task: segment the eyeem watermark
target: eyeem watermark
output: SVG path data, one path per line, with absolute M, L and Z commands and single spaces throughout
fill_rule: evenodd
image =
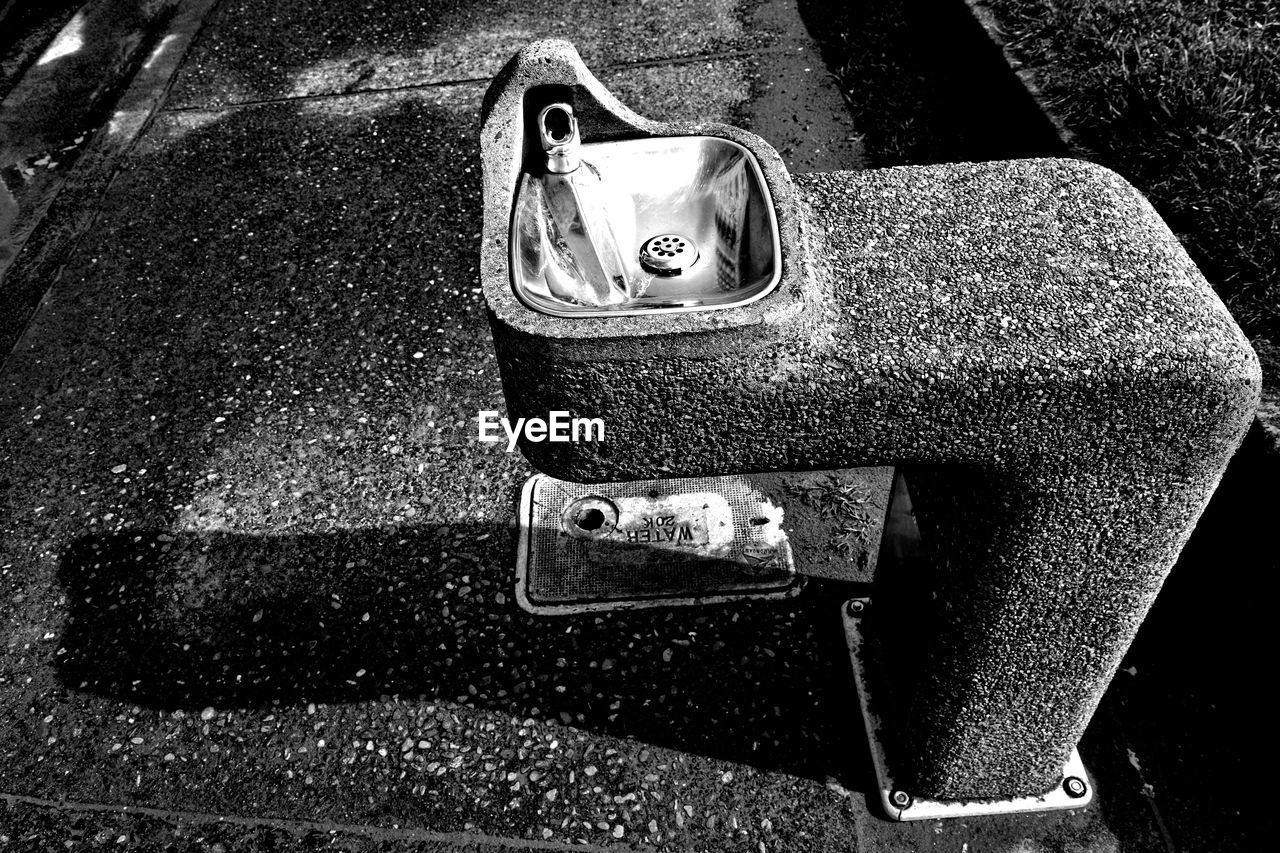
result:
M 482 442 L 495 443 L 503 440 L 498 428 L 504 432 L 507 440 L 507 452 L 513 452 L 521 435 L 531 442 L 580 442 L 603 441 L 605 436 L 605 424 L 602 418 L 592 418 L 570 417 L 569 411 L 559 410 L 550 411 L 546 420 L 539 418 L 518 418 L 514 425 L 496 410 L 483 410 L 478 413 L 478 440 Z

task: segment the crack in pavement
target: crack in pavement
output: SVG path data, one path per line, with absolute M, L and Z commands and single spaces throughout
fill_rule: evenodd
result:
M 318 101 L 356 97 L 364 95 L 390 94 L 466 85 L 487 84 L 492 81 L 493 75 L 479 77 L 458 78 L 385 87 L 357 88 L 349 90 L 227 102 L 214 105 L 189 105 L 161 108 L 158 112 L 167 114 L 213 112 L 221 112 L 237 108 L 252 107 L 284 103 Z M 597 65 L 596 69 L 601 73 L 640 68 L 677 66 L 705 61 L 728 61 L 762 56 L 793 53 L 804 48 L 798 47 L 775 47 L 746 50 L 719 51 Z
M 602 853 L 607 849 L 602 847 L 537 839 L 525 839 L 466 832 L 443 832 L 395 826 L 390 827 L 360 824 L 344 824 L 335 822 L 216 814 L 121 804 L 93 803 L 42 798 L 0 791 L 0 801 L 11 807 L 16 804 L 69 812 L 131 814 L 155 818 L 176 823 L 199 824 L 228 824 L 250 828 L 264 827 L 288 830 L 297 834 L 310 831 L 364 835 L 373 840 L 399 840 L 465 844 L 478 844 L 501 848 L 558 851 L 585 851 Z

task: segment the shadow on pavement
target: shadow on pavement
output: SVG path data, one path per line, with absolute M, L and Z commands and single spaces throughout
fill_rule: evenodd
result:
M 519 717 L 536 716 L 615 736 L 818 779 L 846 776 L 851 751 L 865 749 L 846 712 L 855 706 L 834 595 L 806 595 L 797 601 L 678 611 L 668 610 L 547 618 L 528 615 L 511 601 L 514 544 L 509 530 L 495 526 L 436 526 L 298 536 L 147 532 L 82 538 L 65 550 L 59 576 L 73 603 L 57 673 L 65 686 L 157 708 L 261 706 L 271 702 L 341 702 L 392 694 L 417 694 L 476 705 Z
M 864 151 L 871 167 L 1069 155 L 1057 132 L 961 0 L 854 0 L 835 9 L 814 0 L 799 0 L 800 12 L 812 34 L 821 43 L 825 61 L 839 82 L 851 112 L 863 136 Z

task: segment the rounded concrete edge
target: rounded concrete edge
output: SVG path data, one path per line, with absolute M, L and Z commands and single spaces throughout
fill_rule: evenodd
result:
M 1036 80 L 1036 71 L 1021 61 L 1005 40 L 998 14 L 983 0 L 963 0 L 964 7 L 999 53 L 1030 99 L 1048 123 L 1055 129 L 1060 140 L 1066 149 L 1083 157 L 1087 153 L 1073 130 L 1048 104 Z M 1251 343 L 1260 360 L 1258 383 L 1260 387 L 1255 417 L 1259 430 L 1265 438 L 1266 453 L 1273 458 L 1280 458 L 1280 348 L 1265 339 L 1255 339 Z

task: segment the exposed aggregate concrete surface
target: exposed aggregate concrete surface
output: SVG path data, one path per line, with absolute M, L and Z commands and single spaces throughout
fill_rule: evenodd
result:
M 534 465 L 559 477 L 596 480 L 881 464 L 932 466 L 917 477 L 925 525 L 945 559 L 910 628 L 928 654 L 901 692 L 904 705 L 890 739 L 898 776 L 917 794 L 959 799 L 1037 793 L 1051 788 L 1253 416 L 1260 385 L 1258 360 L 1228 313 L 1147 201 L 1116 174 L 1077 160 L 1035 160 L 801 175 L 792 181 L 764 141 L 715 126 L 651 123 L 620 106 L 590 75 L 567 43 L 550 41 L 528 47 L 498 76 L 488 94 L 482 138 L 486 207 L 481 269 L 509 411 L 519 417 L 559 408 L 618 425 L 603 444 L 522 444 Z M 733 138 L 757 154 L 776 202 L 783 241 L 784 279 L 777 293 L 744 308 L 679 315 L 564 320 L 539 316 L 513 298 L 504 254 L 515 175 L 521 167 L 522 99 L 527 88 L 547 83 L 568 85 L 585 106 L 584 135 L 709 133 Z
M 531 470 L 519 454 L 492 452 L 474 442 L 475 412 L 502 406 L 475 259 L 482 222 L 476 129 L 483 86 L 446 84 L 412 91 L 345 94 L 343 77 L 301 99 L 226 108 L 199 97 L 157 115 L 111 182 L 98 214 L 4 368 L 0 389 L 0 589 L 4 646 L 0 685 L 0 847 L 41 851 L 64 845 L 118 849 L 538 849 L 589 848 L 798 850 L 915 849 L 930 831 L 886 823 L 866 808 L 861 735 L 842 715 L 856 703 L 830 591 L 789 603 L 545 620 L 524 615 L 513 602 L 516 490 Z M 227 3 L 196 47 L 183 76 L 238 55 L 206 80 L 253 79 L 256 71 L 305 80 L 343 41 L 309 37 L 330 21 L 296 5 Z M 729 121 L 753 94 L 758 56 L 612 69 L 605 80 L 643 109 Z M 1097 811 L 1051 820 L 997 820 L 965 834 L 1005 845 L 1038 833 L 1108 844 L 1114 835 Z M 370 27 L 404 50 L 431 35 L 397 26 L 404 3 L 363 4 Z M 283 20 L 237 30 L 237 17 L 271 6 Z M 795 542 L 802 569 L 827 541 Z M 299 60 L 271 40 L 315 48 Z
M 248 100 L 373 91 L 443 83 L 473 82 L 490 79 L 516 50 L 535 39 L 570 33 L 595 67 L 774 48 L 788 36 L 782 27 L 750 28 L 743 25 L 743 4 L 730 0 L 598 4 L 592 0 L 486 0 L 443 0 L 323 4 L 323 13 L 312 0 L 227 0 L 210 23 L 203 49 L 173 90 L 173 106 L 222 106 Z
M 226 0 L 188 58 L 170 101 L 112 180 L 95 218 L 10 360 L 0 382 L 0 584 L 5 642 L 0 684 L 0 846 L 9 849 L 375 850 L 611 849 L 804 851 L 1166 850 L 1112 724 L 1100 714 L 1081 747 L 1099 782 L 1099 804 L 1079 812 L 898 825 L 877 814 L 836 607 L 848 587 L 818 583 L 793 603 L 548 620 L 529 618 L 511 602 L 515 489 L 531 468 L 517 455 L 476 451 L 473 416 L 502 402 L 475 264 L 482 223 L 476 129 L 482 86 L 446 83 L 497 69 L 511 50 L 543 27 L 614 39 L 604 83 L 643 113 L 745 124 L 775 143 L 792 171 L 819 163 L 847 134 L 823 140 L 804 87 L 826 69 L 801 65 L 783 78 L 779 40 L 797 36 L 759 27 L 748 3 L 666 3 L 593 5 L 594 19 L 541 0 L 510 6 L 531 28 L 485 41 L 498 16 L 481 4 L 418 4 L 381 0 L 346 5 Z M 795 538 L 802 568 L 827 540 Z M 429 66 L 404 56 L 452 57 Z

